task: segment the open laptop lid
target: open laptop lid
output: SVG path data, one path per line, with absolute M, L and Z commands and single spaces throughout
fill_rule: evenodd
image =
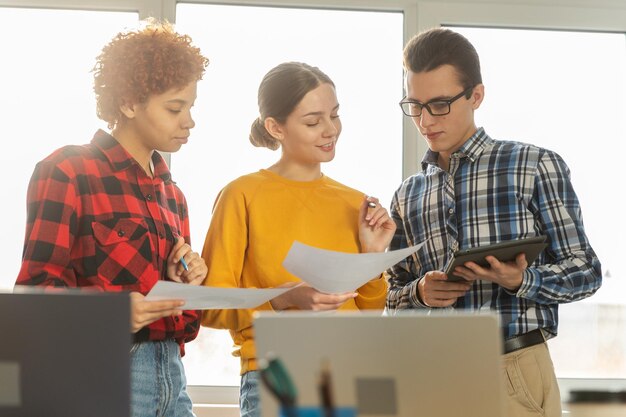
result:
M 130 415 L 130 354 L 131 340 L 129 319 L 130 311 L 128 294 L 90 293 L 75 291 L 45 292 L 35 289 L 31 291 L 21 289 L 22 293 L 0 293 L 0 332 L 2 338 L 0 352 L 0 415 L 7 417 L 37 416 L 56 417 L 124 417 Z
M 297 387 L 299 405 L 310 406 L 319 405 L 317 382 L 323 360 L 330 362 L 335 399 L 338 406 L 357 406 L 359 417 L 502 417 L 502 410 L 500 358 L 501 346 L 497 318 L 492 315 L 447 315 L 403 314 L 392 316 L 360 312 L 323 314 L 297 312 L 299 313 L 261 314 L 254 321 L 258 359 L 265 357 L 271 352 L 283 361 Z M 277 403 L 264 386 L 261 390 L 261 409 L 263 417 L 278 417 Z

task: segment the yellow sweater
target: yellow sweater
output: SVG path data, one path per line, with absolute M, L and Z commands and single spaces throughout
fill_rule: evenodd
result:
M 208 266 L 208 277 L 204 285 L 221 287 L 260 288 L 276 287 L 288 282 L 299 282 L 298 278 L 286 271 L 281 264 L 294 240 L 320 248 L 351 253 L 359 253 L 358 226 L 359 206 L 364 198 L 363 194 L 324 176 L 318 180 L 307 182 L 291 181 L 266 170 L 240 177 L 226 186 L 217 198 L 202 254 Z M 201 325 L 221 329 L 229 329 L 235 345 L 233 356 L 241 356 L 241 373 L 257 369 L 252 324 L 253 310 L 205 310 Z M 387 285 L 383 277 L 371 281 L 358 289 L 358 296 L 341 306 L 339 310 L 380 309 L 384 307 Z M 257 307 L 257 310 L 273 310 L 269 302 Z

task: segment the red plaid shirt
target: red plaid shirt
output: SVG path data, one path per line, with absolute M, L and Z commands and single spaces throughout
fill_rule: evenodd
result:
M 179 235 L 189 242 L 189 227 L 186 198 L 172 180 L 168 167 L 158 152 L 153 152 L 154 178 L 150 178 L 139 165 L 111 135 L 99 130 L 89 145 L 62 147 L 37 164 L 29 185 L 27 199 L 27 225 L 22 264 L 16 284 L 61 287 L 90 287 L 105 291 L 136 291 L 146 295 L 159 279 L 166 280 L 166 259 Z M 183 353 L 184 343 L 195 339 L 199 328 L 199 317 L 197 311 L 185 311 L 182 317 L 165 317 L 145 327 L 135 334 L 135 341 L 174 339 L 179 343 Z

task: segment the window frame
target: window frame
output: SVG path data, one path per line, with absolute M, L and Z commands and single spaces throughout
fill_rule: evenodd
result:
M 480 3 L 475 0 L 457 0 L 453 3 L 417 0 L 217 0 L 189 0 L 185 1 L 171 0 L 0 0 L 0 7 L 72 9 L 114 11 L 137 11 L 140 19 L 150 16 L 176 22 L 176 4 L 182 3 L 314 8 L 372 11 L 389 11 L 402 12 L 404 16 L 404 26 L 403 30 L 405 41 L 419 31 L 443 25 L 458 26 L 475 26 L 499 28 L 519 28 L 553 30 L 582 30 L 589 31 L 626 33 L 626 8 L 621 0 L 535 0 L 523 5 L 516 4 L 515 0 L 484 0 Z M 419 170 L 419 162 L 427 149 L 426 144 L 419 140 L 410 120 L 406 117 L 403 121 L 403 179 Z M 563 8 L 567 8 L 568 13 L 563 13 Z
M 183 3 L 335 9 L 371 11 L 394 11 L 404 13 L 404 40 L 408 40 L 413 34 L 426 29 L 443 25 L 454 26 L 474 26 L 498 28 L 520 28 L 550 30 L 572 30 L 626 33 L 626 7 L 621 0 L 529 0 L 524 4 L 519 4 L 514 0 L 458 0 L 446 2 L 416 0 L 197 0 L 190 0 Z M 0 0 L 0 7 L 71 9 L 138 12 L 140 19 L 151 16 L 175 22 L 177 0 Z M 403 179 L 420 170 L 419 162 L 427 149 L 426 144 L 420 139 L 409 118 L 403 118 L 403 170 Z M 219 404 L 225 406 L 220 410 L 230 410 L 237 405 L 238 387 L 226 387 L 190 386 L 190 392 L 196 404 Z M 569 379 L 558 381 L 564 387 L 596 387 L 601 388 L 621 386 L 626 388 L 626 379 Z M 219 407 L 214 410 L 219 414 Z
M 416 26 L 419 31 L 441 26 L 463 26 L 491 28 L 503 28 L 605 32 L 626 34 L 626 7 L 613 0 L 602 0 L 596 2 L 592 0 L 536 0 L 523 5 L 517 4 L 512 0 L 492 0 L 479 3 L 474 0 L 456 0 L 456 4 L 422 1 L 417 0 L 419 7 Z M 567 401 L 569 391 L 579 389 L 617 390 L 626 388 L 626 379 L 597 378 L 558 378 L 563 402 Z M 423 140 L 418 140 L 418 162 L 426 151 L 427 147 Z M 407 140 L 406 126 L 403 139 Z M 567 7 L 567 13 L 562 12 Z M 419 170 L 415 166 L 414 171 Z

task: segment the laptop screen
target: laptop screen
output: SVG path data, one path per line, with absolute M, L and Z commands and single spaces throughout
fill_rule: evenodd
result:
M 7 417 L 36 416 L 89 417 L 124 417 L 130 415 L 130 357 L 131 337 L 129 329 L 129 298 L 127 294 L 87 293 L 70 290 L 58 292 L 45 292 L 36 289 L 19 293 L 0 293 L 0 333 L 2 337 L 0 350 L 0 415 Z
M 320 404 L 318 383 L 322 362 L 330 365 L 335 404 L 340 407 L 356 407 L 359 417 L 414 417 L 418 416 L 439 417 L 502 417 L 500 356 L 501 346 L 497 318 L 492 315 L 443 315 L 403 314 L 392 316 L 361 312 L 347 313 L 284 313 L 277 314 L 259 314 L 254 323 L 258 358 L 273 356 L 281 359 L 296 385 L 299 406 L 316 406 Z M 277 402 L 264 386 L 261 391 L 261 411 L 263 417 L 275 417 L 279 415 Z

